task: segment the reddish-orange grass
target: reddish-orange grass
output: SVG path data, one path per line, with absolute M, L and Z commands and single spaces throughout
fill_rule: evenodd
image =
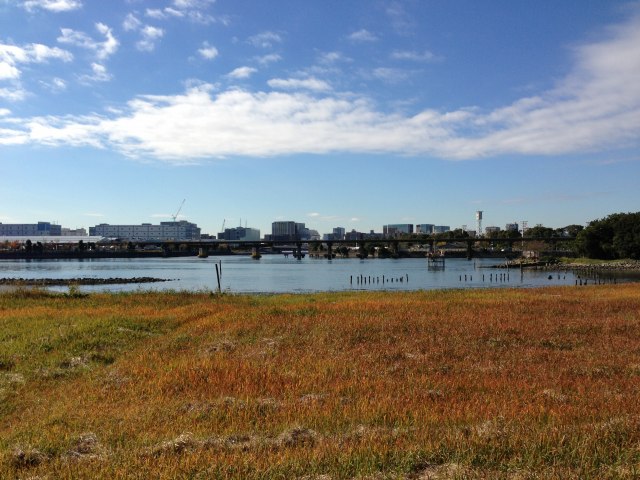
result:
M 3 452 L 0 477 L 81 478 L 439 478 L 633 478 L 640 473 L 640 285 L 624 285 L 563 288 L 394 293 L 332 293 L 312 295 L 248 296 L 166 293 L 69 297 L 21 293 L 0 295 L 0 447 Z

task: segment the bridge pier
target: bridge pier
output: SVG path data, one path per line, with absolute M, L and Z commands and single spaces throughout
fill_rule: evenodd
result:
M 333 244 L 330 242 L 327 243 L 327 248 L 328 252 L 327 254 L 327 258 L 331 260 L 333 258 L 332 247 Z
M 256 259 L 256 260 L 261 258 L 260 247 L 259 245 L 254 245 L 252 248 L 251 258 Z
M 198 257 L 201 258 L 207 258 L 209 255 L 209 248 L 207 247 L 200 247 L 198 253 Z
M 296 250 L 294 256 L 299 260 L 303 259 L 302 258 L 302 244 L 301 242 L 297 242 L 296 245 Z
M 468 260 L 472 259 L 473 253 L 472 244 L 473 246 L 473 241 L 471 240 L 467 240 L 467 258 Z

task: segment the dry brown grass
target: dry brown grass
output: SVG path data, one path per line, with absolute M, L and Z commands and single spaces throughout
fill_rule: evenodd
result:
M 569 288 L 393 293 L 344 293 L 258 297 L 177 293 L 113 295 L 94 295 L 84 298 L 0 295 L 0 388 L 0 478 L 372 478 L 436 479 L 445 478 L 638 478 L 640 469 L 640 285 L 628 285 Z

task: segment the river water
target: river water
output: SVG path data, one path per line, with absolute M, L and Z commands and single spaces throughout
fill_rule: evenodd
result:
M 233 293 L 291 293 L 356 290 L 418 290 L 462 288 L 528 287 L 555 285 L 575 285 L 582 280 L 579 273 L 487 268 L 505 262 L 500 259 L 447 259 L 443 269 L 429 269 L 426 259 L 316 259 L 307 257 L 300 260 L 280 255 L 265 255 L 259 261 L 246 256 L 211 257 L 204 259 L 192 257 L 135 259 L 34 260 L 0 260 L 0 278 L 18 278 L 33 279 L 116 278 L 153 277 L 171 281 L 156 283 L 80 286 L 81 291 L 191 290 L 214 291 L 218 288 L 215 265 L 222 269 L 221 290 Z M 48 287 L 55 291 L 66 291 L 69 287 Z M 623 276 L 615 281 L 634 280 Z

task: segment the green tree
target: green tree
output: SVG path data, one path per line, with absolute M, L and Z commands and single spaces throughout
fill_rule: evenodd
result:
M 530 228 L 526 230 L 525 235 L 527 237 L 550 238 L 555 235 L 555 230 L 551 228 L 545 227 L 541 225 L 537 225 L 537 226 Z
M 586 228 L 579 232 L 576 241 L 576 248 L 579 253 L 590 258 L 605 259 L 612 259 L 623 258 L 640 259 L 640 212 L 634 213 L 619 213 L 610 215 L 604 219 L 592 221 Z

